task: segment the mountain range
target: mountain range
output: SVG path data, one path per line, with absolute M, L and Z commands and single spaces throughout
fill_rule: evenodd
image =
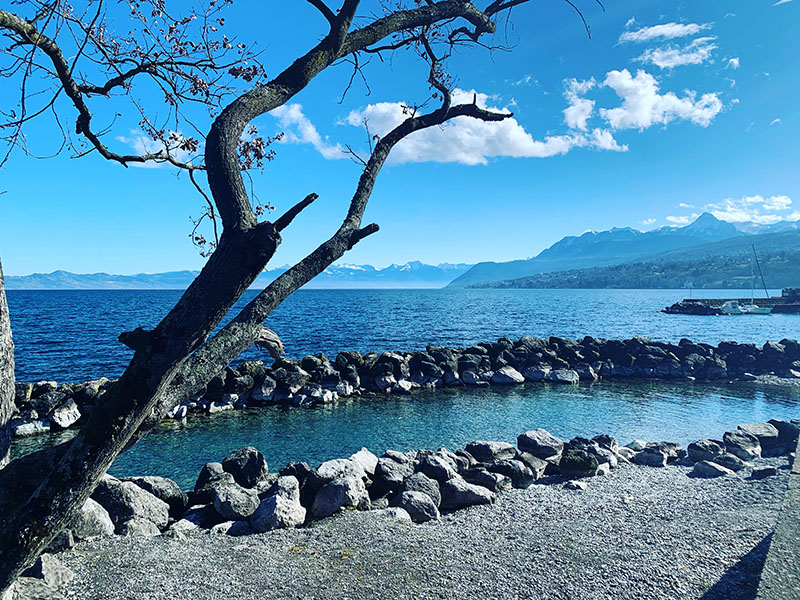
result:
M 784 222 L 770 226 L 761 226 L 750 223 L 736 225 L 718 219 L 709 213 L 703 213 L 694 222 L 682 227 L 663 227 L 645 232 L 630 228 L 616 228 L 600 232 L 589 231 L 579 236 L 567 236 L 532 258 L 507 262 L 480 262 L 450 283 L 449 287 L 465 287 L 515 279 L 538 274 L 617 265 L 635 262 L 671 251 L 734 238 L 768 234 L 773 232 L 797 230 L 799 222 Z
M 768 225 L 722 221 L 709 213 L 704 213 L 693 222 L 681 227 L 663 227 L 645 232 L 628 227 L 564 237 L 532 258 L 505 262 L 482 262 L 475 265 L 445 263 L 431 266 L 417 261 L 380 268 L 369 265 L 337 264 L 330 267 L 308 284 L 306 288 L 365 288 L 514 287 L 682 287 L 687 281 L 687 268 L 692 271 L 692 283 L 697 287 L 716 285 L 723 287 L 740 285 L 749 264 L 751 245 L 755 244 L 759 252 L 784 253 L 770 263 L 780 270 L 780 281 L 791 280 L 791 285 L 800 284 L 791 263 L 785 263 L 786 253 L 800 252 L 800 222 L 782 222 Z M 157 274 L 113 275 L 104 273 L 76 274 L 64 271 L 6 278 L 7 289 L 185 289 L 197 275 L 198 271 L 177 271 Z M 263 287 L 289 267 L 267 270 L 257 278 L 254 287 Z M 615 272 L 613 267 L 621 265 L 639 265 Z M 721 256 L 735 257 L 729 261 L 709 260 Z
M 437 288 L 442 287 L 469 269 L 472 265 L 443 263 L 438 265 L 430 265 L 415 261 L 400 265 L 394 264 L 381 269 L 370 265 L 352 265 L 346 264 L 332 265 L 308 284 L 306 288 Z M 200 272 L 187 270 L 153 274 L 117 275 L 104 273 L 82 274 L 60 271 L 44 274 L 40 273 L 24 276 L 6 276 L 5 281 L 7 289 L 185 289 Z M 252 287 L 263 287 L 286 271 L 288 266 L 264 271 L 256 280 Z

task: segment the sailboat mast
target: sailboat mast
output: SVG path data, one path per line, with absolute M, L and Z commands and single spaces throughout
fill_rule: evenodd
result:
M 753 243 L 752 247 L 761 280 L 763 288 L 765 292 L 765 296 L 767 299 L 769 295 L 764 279 L 763 274 L 754 244 Z

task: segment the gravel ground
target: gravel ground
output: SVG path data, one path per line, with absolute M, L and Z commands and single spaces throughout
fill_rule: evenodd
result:
M 754 597 L 767 547 L 788 480 L 787 458 L 757 461 L 781 467 L 775 477 L 754 481 L 743 474 L 711 480 L 688 477 L 689 467 L 657 468 L 623 465 L 607 477 L 589 479 L 587 491 L 568 491 L 558 483 L 505 492 L 495 506 L 474 507 L 444 517 L 438 524 L 414 525 L 374 514 L 348 512 L 301 530 L 284 530 L 237 538 L 195 532 L 184 540 L 163 538 L 108 538 L 83 544 L 59 557 L 78 575 L 66 590 L 67 597 L 84 600 L 101 599 L 335 599 L 627 599 L 694 598 L 731 600 Z

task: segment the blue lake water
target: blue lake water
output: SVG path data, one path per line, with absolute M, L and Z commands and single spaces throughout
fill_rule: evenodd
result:
M 309 409 L 261 409 L 193 417 L 183 424 L 162 425 L 116 461 L 111 472 L 118 475 L 158 474 L 176 479 L 183 487 L 190 487 L 202 465 L 246 444 L 261 449 L 274 469 L 291 460 L 315 462 L 347 456 L 364 445 L 379 454 L 388 449 L 459 447 L 477 438 L 514 441 L 516 434 L 541 426 L 562 437 L 610 433 L 622 439 L 665 439 L 684 443 L 703 437 L 717 436 L 741 423 L 777 418 L 800 418 L 800 390 L 749 384 L 718 385 L 669 382 L 603 382 L 598 384 L 564 387 L 533 383 L 511 389 L 440 391 L 417 394 L 410 398 L 368 399 Z M 267 322 L 285 341 L 288 355 L 295 357 L 323 352 L 333 355 L 340 350 L 416 350 L 430 343 L 463 346 L 500 337 L 547 336 L 628 338 L 637 334 L 672 342 L 684 337 L 710 343 L 731 340 L 761 343 L 787 337 L 800 338 L 800 316 L 772 315 L 761 317 L 697 317 L 660 314 L 659 310 L 684 296 L 679 290 L 311 290 L 295 293 Z M 180 296 L 177 291 L 12 291 L 8 293 L 17 353 L 17 376 L 22 380 L 79 381 L 121 373 L 131 353 L 115 339 L 121 331 L 154 325 Z M 64 439 L 69 433 L 17 441 L 12 452 L 16 454 Z M 245 358 L 269 358 L 251 349 Z M 723 292 L 703 291 L 710 297 Z
M 291 357 L 324 352 L 334 356 L 340 350 L 378 351 L 423 349 L 428 344 L 465 346 L 506 336 L 515 339 L 524 335 L 543 336 L 627 338 L 638 335 L 666 341 L 677 341 L 682 337 L 715 344 L 724 340 L 761 343 L 784 338 L 800 338 L 800 315 L 733 316 L 704 317 L 662 314 L 659 310 L 686 296 L 684 290 L 446 290 L 299 290 L 274 312 L 265 324 L 281 336 Z M 180 291 L 32 291 L 10 290 L 8 296 L 16 347 L 17 377 L 21 380 L 82 381 L 103 376 L 114 377 L 121 374 L 132 352 L 116 340 L 119 333 L 139 327 L 152 328 L 180 297 Z M 250 350 L 242 357 L 268 360 L 266 353 Z M 701 290 L 706 297 L 730 295 L 731 291 Z M 256 292 L 247 292 L 238 306 L 251 299 Z

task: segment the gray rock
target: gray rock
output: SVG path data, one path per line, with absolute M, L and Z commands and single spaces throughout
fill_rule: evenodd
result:
M 749 464 L 732 454 L 728 453 L 724 453 L 714 458 L 713 462 L 733 471 L 739 471 L 749 465 Z
M 276 495 L 292 502 L 300 502 L 300 486 L 298 478 L 295 476 L 280 476 L 268 490 L 266 494 L 267 497 Z
M 608 476 L 610 473 L 611 467 L 610 463 L 599 463 L 597 471 L 595 476 Z
M 228 521 L 216 525 L 210 529 L 208 533 L 212 535 L 226 535 L 232 537 L 238 537 L 250 535 L 255 532 L 247 521 Z
M 441 494 L 440 487 L 437 481 L 430 478 L 420 471 L 410 476 L 404 481 L 400 490 L 402 492 L 411 491 L 424 493 L 431 498 L 437 508 L 441 505 Z
M 776 475 L 777 471 L 776 467 L 772 466 L 762 467 L 753 469 L 751 476 L 752 479 L 762 479 Z
M 442 457 L 429 451 L 421 451 L 418 456 L 419 462 L 417 466 L 418 471 L 435 480 L 440 483 L 459 476 L 456 469 L 446 460 Z
M 634 456 L 636 455 L 636 451 L 630 448 L 626 447 L 620 447 L 617 451 L 618 457 L 621 457 L 629 461 L 632 461 Z
M 585 491 L 588 487 L 585 482 L 581 481 L 570 480 L 564 483 L 563 487 L 568 490 Z
M 267 476 L 268 472 L 268 465 L 262 453 L 255 448 L 250 446 L 236 449 L 222 461 L 222 466 L 223 470 L 231 474 L 239 485 L 246 488 L 253 488 L 261 480 Z
M 529 431 L 518 436 L 517 441 L 517 446 L 521 452 L 527 452 L 540 459 L 546 459 L 551 457 L 560 455 L 564 446 L 562 441 L 545 430 L 540 428 L 535 430 Z
M 70 427 L 80 420 L 81 414 L 76 404 L 72 398 L 70 398 L 55 409 L 49 417 L 53 429 L 60 430 L 66 429 Z
M 461 373 L 461 379 L 464 385 L 471 386 L 477 385 L 481 382 L 481 378 L 476 372 L 468 370 Z
M 130 481 L 146 491 L 152 494 L 168 504 L 170 508 L 170 515 L 174 518 L 179 517 L 184 511 L 187 505 L 188 499 L 176 482 L 167 478 L 155 476 L 143 476 L 139 477 L 132 477 L 123 479 L 126 481 Z
M 666 467 L 668 460 L 668 456 L 666 452 L 664 452 L 657 448 L 648 447 L 632 456 L 632 462 L 639 465 L 657 467 Z
M 533 484 L 536 478 L 531 469 L 524 463 L 518 460 L 500 460 L 486 466 L 488 471 L 502 474 L 511 479 L 513 487 L 520 489 L 524 489 Z
M 738 430 L 749 434 L 757 438 L 762 448 L 762 456 L 764 450 L 768 450 L 779 445 L 779 433 L 776 427 L 769 423 L 753 423 L 751 424 L 739 425 L 737 428 Z
M 248 520 L 258 507 L 260 503 L 257 491 L 234 484 L 221 485 L 214 488 L 213 505 L 218 514 L 225 520 L 240 521 Z
M 743 431 L 726 432 L 723 436 L 723 440 L 727 451 L 732 454 L 745 461 L 756 459 L 761 457 L 761 447 L 758 438 L 755 436 Z
M 391 491 L 395 491 L 402 485 L 403 481 L 414 473 L 414 463 L 407 460 L 401 461 L 389 456 L 380 457 L 376 471 L 372 487 L 369 489 L 379 496 Z
M 433 499 L 423 492 L 415 491 L 404 491 L 401 495 L 399 507 L 405 510 L 410 516 L 412 520 L 417 523 L 422 523 L 434 520 L 438 520 L 440 516 L 439 511 Z
M 594 476 L 597 474 L 598 466 L 598 460 L 591 454 L 584 449 L 570 447 L 564 450 L 559 463 L 559 467 L 562 475 L 568 478 L 580 478 Z
M 491 382 L 495 384 L 504 385 L 519 384 L 524 383 L 525 377 L 515 369 L 513 367 L 506 365 L 495 371 L 491 378 Z
M 476 441 L 467 444 L 465 450 L 479 462 L 486 463 L 490 463 L 501 460 L 509 460 L 514 458 L 516 454 L 516 450 L 514 446 L 505 442 L 487 441 Z
M 579 375 L 574 369 L 557 369 L 548 374 L 546 379 L 548 382 L 562 384 L 577 384 L 581 380 Z
M 52 590 L 58 590 L 65 586 L 73 580 L 75 575 L 72 571 L 61 563 L 57 558 L 50 554 L 42 554 L 37 558 L 36 562 L 22 573 L 22 577 L 28 577 L 41 580 Z
M 647 443 L 641 440 L 634 440 L 625 445 L 625 447 L 637 452 L 644 450 L 647 445 Z
M 273 400 L 273 395 L 277 386 L 276 381 L 270 377 L 266 376 L 263 380 L 256 383 L 250 394 L 250 404 L 262 405 L 271 403 Z
M 310 473 L 307 484 L 310 484 L 314 489 L 318 489 L 329 482 L 342 477 L 353 477 L 366 482 L 367 475 L 364 469 L 359 462 L 348 459 L 333 459 L 322 463 Z
M 158 526 L 149 520 L 140 518 L 134 518 L 120 525 L 119 532 L 123 537 L 154 537 L 160 535 L 160 530 Z
M 97 537 L 114 535 L 115 527 L 107 511 L 97 502 L 90 497 L 84 504 L 69 524 L 69 528 L 75 537 L 82 540 L 91 539 Z
M 695 463 L 692 472 L 695 476 L 706 478 L 711 478 L 729 475 L 733 475 L 733 471 L 714 462 L 706 460 L 702 460 Z
M 701 461 L 713 461 L 717 457 L 725 453 L 725 447 L 723 442 L 707 439 L 703 439 L 690 443 L 687 447 L 687 454 L 689 459 L 693 464 Z
M 615 453 L 619 451 L 619 446 L 617 440 L 613 436 L 606 434 L 601 434 L 592 438 L 592 441 L 599 445 L 601 447 L 611 451 Z
M 385 518 L 398 521 L 411 523 L 412 521 L 411 517 L 407 511 L 399 507 L 387 507 L 379 509 L 373 510 L 363 514 L 378 518 Z
M 250 518 L 250 525 L 255 532 L 264 532 L 271 529 L 290 528 L 301 526 L 305 522 L 306 516 L 306 509 L 299 503 L 299 486 L 294 500 L 283 495 L 274 495 L 263 500 Z
M 365 472 L 370 476 L 374 476 L 378 463 L 379 458 L 366 448 L 362 447 L 359 451 L 350 456 L 349 460 L 353 461 L 360 465 Z
M 13 585 L 1 596 L 2 600 L 64 600 L 65 597 L 60 592 L 49 587 L 43 580 L 29 577 L 19 577 Z
M 225 478 L 226 474 L 221 463 L 215 462 L 210 462 L 205 464 L 200 473 L 194 487 L 194 491 L 199 491 L 212 481 Z
M 493 503 L 496 499 L 496 494 L 484 487 L 468 483 L 467 481 L 460 477 L 446 481 L 440 487 L 442 495 L 441 509 L 450 511 L 462 509 L 470 506 Z
M 40 396 L 34 398 L 31 403 L 34 410 L 40 415 L 45 416 L 50 414 L 54 409 L 60 405 L 67 399 L 67 395 L 65 393 L 58 391 L 52 391 L 44 393 Z
M 169 505 L 150 493 L 131 482 L 124 482 L 106 474 L 101 480 L 91 497 L 105 508 L 116 527 L 120 528 L 123 523 L 132 519 L 137 518 L 148 520 L 161 529 L 165 528 L 169 519 Z
M 800 436 L 800 422 L 794 422 L 772 419 L 768 422 L 777 429 L 779 434 L 778 439 L 779 445 L 781 445 L 784 451 L 790 452 L 795 450 Z
M 44 434 L 50 432 L 50 422 L 46 419 L 15 418 L 9 421 L 9 426 L 13 437 L 27 437 Z
M 493 492 L 497 493 L 511 488 L 513 484 L 511 479 L 503 474 L 489 471 L 482 467 L 473 467 L 463 472 L 463 478 L 469 483 L 483 487 Z
M 363 479 L 352 476 L 345 476 L 334 479 L 320 488 L 315 497 L 311 509 L 312 516 L 317 519 L 330 516 L 345 508 L 358 508 L 364 510 L 369 510 L 370 502 Z
M 548 366 L 534 366 L 526 368 L 523 372 L 524 378 L 528 381 L 532 381 L 537 382 L 546 380 L 550 373 L 552 369 Z
M 517 459 L 523 462 L 532 472 L 535 480 L 537 480 L 544 476 L 548 463 L 544 460 L 539 458 L 528 452 L 521 452 L 517 454 Z

